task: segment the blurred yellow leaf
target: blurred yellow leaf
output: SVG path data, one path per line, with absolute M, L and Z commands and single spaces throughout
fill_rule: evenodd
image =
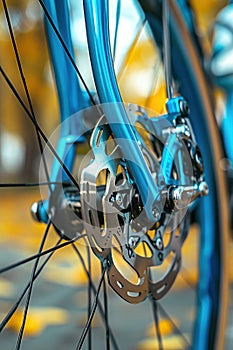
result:
M 160 319 L 159 326 L 160 332 L 162 336 L 165 336 L 172 333 L 173 329 L 173 326 L 169 320 L 165 319 L 161 320 Z M 146 334 L 147 332 L 148 337 L 155 337 L 156 335 L 155 323 L 151 323 L 148 328 Z M 176 320 L 172 320 L 176 323 L 177 325 L 177 321 Z
M 13 283 L 10 282 L 0 277 L 0 296 L 3 297 L 8 296 L 12 293 L 13 289 Z
M 47 307 L 42 307 L 38 308 L 34 307 L 31 307 L 28 315 L 24 332 L 25 336 L 35 336 L 42 332 L 47 326 L 52 325 L 61 325 L 67 323 L 69 319 L 69 315 L 67 311 L 59 308 Z M 21 326 L 22 321 L 23 309 L 18 309 L 8 324 L 8 327 L 18 333 Z
M 184 342 L 181 337 L 174 335 L 171 336 L 163 338 L 163 348 L 167 350 L 182 350 L 186 347 L 185 346 Z M 158 344 L 157 343 L 156 338 L 148 338 L 146 339 L 141 341 L 136 348 L 136 350 L 158 350 L 159 348 Z M 186 334 L 183 335 L 188 339 L 188 335 Z

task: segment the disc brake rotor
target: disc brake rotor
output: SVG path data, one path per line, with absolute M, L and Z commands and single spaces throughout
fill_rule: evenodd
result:
M 175 134 L 173 128 L 168 125 L 165 119 L 159 124 L 150 119 L 142 108 L 130 104 L 127 108 L 129 118 L 135 130 L 141 150 L 157 185 L 160 189 L 162 196 L 164 209 L 154 226 L 150 228 L 141 224 L 140 216 L 143 215 L 143 206 L 137 187 L 132 179 L 127 164 L 127 160 L 123 159 L 121 151 L 104 117 L 101 118 L 92 133 L 90 144 L 92 152 L 91 162 L 83 168 L 81 173 L 80 190 L 82 217 L 84 225 L 92 250 L 102 261 L 106 261 L 108 265 L 108 277 L 110 285 L 122 298 L 132 303 L 137 303 L 146 298 L 149 292 L 156 300 L 165 295 L 172 285 L 178 273 L 181 262 L 181 247 L 187 235 L 187 222 L 182 220 L 187 210 L 187 198 L 189 201 L 191 189 L 186 193 L 185 205 L 178 208 L 177 204 L 182 202 L 184 190 L 177 186 L 189 178 L 194 179 L 192 161 L 188 147 L 180 136 Z M 161 266 L 167 258 L 171 256 L 166 272 L 161 278 L 152 277 L 151 268 Z M 175 201 L 174 191 L 179 189 L 182 193 L 180 200 Z M 169 241 L 164 245 L 164 234 L 165 230 L 169 231 Z M 163 132 L 167 128 L 167 135 Z M 193 142 L 191 138 L 188 142 Z M 180 151 L 182 153 L 182 163 Z

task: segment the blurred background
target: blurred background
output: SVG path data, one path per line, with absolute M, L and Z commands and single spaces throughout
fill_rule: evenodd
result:
M 42 14 L 38 4 L 33 0 L 26 0 L 18 1 L 9 0 L 8 3 L 18 47 L 23 63 L 23 67 L 35 113 L 42 128 L 48 136 L 57 126 L 59 119 L 58 104 L 53 79 L 51 72 L 43 25 Z M 2 78 L 0 84 L 1 91 L 0 100 L 0 142 L 1 146 L 0 157 L 0 173 L 2 178 L 33 179 L 37 177 L 40 154 L 35 142 L 33 128 L 30 122 L 25 123 L 25 113 Z M 155 51 L 151 42 L 142 34 L 134 44 L 129 40 L 130 32 L 125 40 L 123 24 L 119 29 L 118 37 L 120 55 L 115 56 L 120 58 L 116 63 L 121 90 L 126 100 L 145 106 L 145 99 L 149 98 L 153 103 L 147 100 L 147 107 L 156 109 L 160 114 L 164 105 L 165 93 L 162 72 L 161 79 L 156 82 L 156 86 L 148 93 L 150 87 L 152 70 L 159 65 L 154 58 L 151 63 L 151 52 Z M 211 26 L 217 13 L 228 1 L 209 0 L 202 3 L 194 0 L 190 2 L 195 12 L 198 31 L 203 47 L 206 52 L 210 51 Z M 0 38 L 1 50 L 0 55 L 1 63 L 11 79 L 20 95 L 26 99 L 13 52 L 13 49 L 3 11 L 0 12 Z M 77 59 L 82 73 L 90 88 L 94 88 L 88 64 L 87 50 L 85 40 L 85 31 L 81 6 L 78 1 L 73 14 L 74 42 L 80 45 L 76 47 Z M 138 22 L 137 13 L 130 13 L 126 11 L 125 15 L 128 29 L 134 32 Z M 127 74 L 120 69 L 122 55 L 127 64 Z M 132 47 L 125 58 L 124 53 L 131 43 Z M 215 92 L 221 95 L 220 91 Z M 113 20 L 111 25 L 115 25 Z
M 43 276 L 42 281 L 35 295 L 35 301 L 25 333 L 28 342 L 24 348 L 37 350 L 42 349 L 40 339 L 50 339 L 52 349 L 64 349 L 74 338 L 76 328 L 84 323 L 83 309 L 86 302 L 85 288 L 87 280 L 75 256 L 70 255 L 70 250 L 64 249 L 50 265 Z M 36 117 L 42 129 L 48 137 L 59 124 L 59 108 L 47 50 L 41 9 L 35 0 L 7 0 L 16 40 Z M 30 121 L 26 119 L 25 113 L 6 83 L 1 76 L 0 83 L 0 173 L 1 183 L 38 182 L 38 172 L 41 156 L 37 143 L 34 127 Z M 39 188 L 0 188 L 0 265 L 4 266 L 16 260 L 35 253 L 41 239 L 44 227 L 31 220 L 30 209 L 32 202 L 40 199 Z M 142 33 L 137 41 L 125 43 L 125 26 L 118 34 L 118 40 L 121 44 L 120 51 L 126 52 L 130 44 L 130 50 L 124 58 L 127 68 L 127 72 L 121 70 L 122 61 L 116 60 L 119 83 L 126 101 L 134 102 L 162 113 L 166 96 L 163 73 L 157 70 L 158 80 L 151 87 L 151 74 L 160 63 L 150 39 Z M 208 54 L 211 49 L 211 26 L 219 10 L 226 5 L 227 1 L 219 0 L 210 0 L 206 1 L 190 0 L 195 13 L 197 29 L 204 51 Z M 27 101 L 19 74 L 2 6 L 0 6 L 0 63 L 14 84 L 21 97 Z M 27 280 L 31 265 L 29 263 L 18 276 L 17 271 L 0 277 L 0 315 L 3 315 L 20 289 Z M 88 64 L 88 59 L 83 28 L 83 20 L 79 10 L 81 6 L 81 0 L 73 12 L 73 26 L 75 37 L 77 60 L 90 89 L 94 87 Z M 5 350 L 12 349 L 12 339 L 20 324 L 22 310 L 20 309 L 5 332 L 5 339 L 0 348 Z M 194 267 L 198 256 L 192 255 L 193 239 L 191 234 L 186 249 L 186 263 L 190 270 L 189 281 L 195 281 L 197 272 Z M 138 331 L 138 349 L 153 349 L 148 342 L 154 333 L 152 325 L 147 321 L 146 330 Z M 175 300 L 182 305 L 187 285 L 181 278 L 177 281 L 174 294 L 169 299 L 171 303 Z M 233 327 L 232 294 L 231 294 L 229 310 L 230 310 L 228 327 L 226 331 L 226 349 L 231 349 L 233 342 Z M 217 114 L 220 118 L 224 103 L 224 92 L 216 87 L 214 92 Z M 134 13 L 126 12 L 126 18 L 133 31 L 137 26 L 137 19 Z M 65 341 L 55 335 L 56 340 L 51 340 L 56 332 L 57 325 L 66 335 Z M 229 266 L 231 266 L 231 281 L 233 278 L 233 247 L 231 246 Z M 50 246 L 57 239 L 55 231 L 46 245 Z M 170 332 L 169 323 L 164 320 L 163 332 Z M 73 305 L 78 305 L 78 318 L 73 309 Z M 125 306 L 130 314 L 134 312 L 130 306 Z M 94 270 L 97 263 L 94 257 L 92 262 Z M 44 297 L 44 304 L 40 304 L 40 295 Z M 176 300 L 176 290 L 182 291 Z M 100 320 L 96 319 L 95 327 L 99 326 Z M 154 52 L 154 58 L 151 62 L 151 52 Z M 85 251 L 81 248 L 84 255 Z

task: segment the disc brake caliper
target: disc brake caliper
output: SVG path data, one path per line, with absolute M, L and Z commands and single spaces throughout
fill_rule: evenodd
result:
M 199 196 L 207 194 L 208 188 L 203 175 L 203 163 L 200 151 L 196 143 L 188 116 L 189 113 L 187 103 L 180 97 L 167 101 L 168 116 L 149 118 L 143 108 L 133 105 L 127 106 L 127 113 L 136 135 L 142 152 L 157 185 L 160 190 L 160 197 L 163 204 L 163 211 L 158 216 L 155 209 L 155 224 L 148 228 L 140 218 L 144 214 L 144 210 L 139 190 L 131 177 L 127 159 L 123 159 L 120 149 L 104 117 L 100 119 L 92 134 L 90 143 L 93 155 L 88 165 L 82 170 L 80 188 L 82 219 L 91 246 L 95 254 L 101 259 L 107 261 L 109 283 L 120 296 L 131 303 L 136 303 L 146 298 L 150 292 L 155 299 L 161 298 L 169 289 L 175 280 L 181 264 L 181 247 L 187 235 L 188 229 L 186 213 L 189 205 Z M 163 269 L 166 265 L 166 270 L 161 276 L 154 267 Z

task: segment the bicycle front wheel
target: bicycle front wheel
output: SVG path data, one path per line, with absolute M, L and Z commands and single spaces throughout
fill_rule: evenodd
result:
M 101 296 L 98 290 L 105 282 L 106 267 L 95 257 L 90 258 L 89 248 L 67 240 L 68 232 L 62 232 L 54 223 L 54 230 L 49 218 L 45 215 L 41 221 L 47 222 L 47 229 L 35 240 L 40 247 L 36 255 L 30 236 L 26 247 L 37 260 L 31 269 L 23 269 L 23 277 L 18 275 L 18 287 L 23 287 L 16 303 L 13 303 L 16 292 L 9 295 L 13 306 L 7 312 L 9 300 L 3 295 L 3 319 L 1 326 L 0 344 L 6 349 L 14 348 L 12 333 L 17 335 L 17 350 L 23 341 L 24 349 L 41 348 L 45 338 L 50 349 L 62 349 L 70 344 L 73 349 L 81 335 L 88 333 L 88 348 L 102 348 L 105 343 L 107 348 L 122 349 L 136 348 L 141 349 L 171 348 L 222 349 L 227 303 L 227 252 L 228 226 L 226 194 L 223 174 L 218 165 L 221 158 L 221 147 L 205 81 L 194 46 L 177 7 L 173 2 L 170 9 L 172 53 L 171 57 L 173 78 L 179 87 L 177 91 L 185 97 L 191 109 L 191 121 L 204 157 L 206 178 L 210 188 L 210 194 L 198 204 L 198 221 L 193 223 L 183 248 L 183 266 L 171 291 L 160 302 L 148 299 L 137 305 L 128 304 L 105 286 Z M 142 114 L 141 106 L 154 111 L 148 113 L 160 115 L 164 113 L 164 104 L 166 97 L 162 53 L 162 14 L 159 2 L 143 1 L 121 1 L 111 2 L 109 21 L 112 50 L 111 56 L 102 50 L 106 43 L 102 43 L 100 54 L 111 61 L 104 73 L 109 77 L 111 68 L 118 79 L 112 79 L 108 86 L 104 86 L 101 71 L 90 49 L 90 57 L 93 68 L 94 84 L 89 75 L 80 84 L 79 65 L 83 65 L 81 48 L 77 46 L 78 57 L 74 67 L 76 42 L 79 37 L 80 19 L 75 10 L 81 10 L 78 2 L 65 2 L 39 1 L 42 5 L 47 24 L 47 34 L 60 105 L 60 119 L 62 123 L 78 111 L 83 118 L 82 110 L 91 104 L 117 102 L 106 96 L 106 90 L 114 90 L 119 97 L 118 103 L 130 102 L 137 106 L 136 113 Z M 70 141 L 72 136 L 75 140 L 70 157 L 64 157 L 64 147 L 57 147 L 51 158 L 61 159 L 62 179 L 50 174 L 49 165 L 42 157 L 45 179 L 43 186 L 48 186 L 47 197 L 51 196 L 49 214 L 52 207 L 59 208 L 64 198 L 53 189 L 64 180 L 64 187 L 67 195 L 66 200 L 79 212 L 74 202 L 80 203 L 79 181 L 73 164 L 76 157 L 77 136 L 74 132 L 77 120 L 74 116 L 73 123 L 62 124 L 59 142 L 62 138 Z M 71 244 L 75 255 L 62 253 L 48 265 L 51 255 L 38 265 L 49 232 L 55 249 Z M 114 187 L 120 186 L 126 176 L 132 180 L 132 175 L 123 161 L 114 181 L 110 178 Z M 23 103 L 26 114 L 30 116 L 37 134 L 43 135 L 34 115 L 33 108 L 27 109 Z M 82 148 L 86 140 L 90 141 L 90 132 L 98 145 L 97 133 L 102 128 L 94 123 L 95 134 L 92 130 L 82 139 Z M 37 292 L 32 299 L 32 288 L 36 279 L 46 265 L 47 270 L 37 287 Z M 96 181 L 102 190 L 106 185 L 109 172 L 105 170 Z M 82 330 L 86 319 L 91 320 L 97 304 L 99 312 L 92 327 L 89 322 Z M 130 29 L 131 39 L 122 47 L 126 27 Z M 10 254 L 5 258 L 10 266 L 2 268 L 2 273 L 13 269 Z M 37 327 L 34 334 L 29 325 L 36 325 L 37 320 L 42 320 L 43 328 Z M 25 307 L 17 312 L 18 307 L 27 292 Z M 146 57 L 149 69 L 140 72 Z M 143 245 L 141 254 L 145 259 L 149 253 Z M 11 88 L 11 83 L 2 69 L 2 76 Z M 10 215 L 10 222 L 18 210 L 18 205 Z M 32 312 L 26 324 L 27 312 L 30 305 Z M 12 245 L 3 240 L 3 250 Z M 8 272 L 9 283 L 16 277 Z M 5 223 L 2 228 L 7 231 L 10 239 L 9 228 Z M 84 94 L 85 81 L 90 88 Z M 40 194 L 32 192 L 29 199 Z M 11 189 L 15 199 L 15 189 L 12 184 Z M 193 267 L 193 260 L 197 260 L 198 266 Z M 124 261 L 119 257 L 120 265 L 124 265 Z M 48 295 L 56 296 L 52 302 Z M 122 289 L 120 282 L 115 290 Z M 26 18 L 31 14 L 29 6 Z M 136 199 L 135 206 L 142 205 Z M 100 214 L 97 220 L 105 220 Z M 190 251 L 195 258 L 189 259 Z M 77 294 L 76 278 L 79 282 Z M 153 151 L 149 148 L 148 158 Z M 61 331 L 51 325 L 58 325 Z M 110 39 L 103 35 L 105 42 Z M 127 299 L 135 297 L 132 293 Z M 74 17 L 70 24 L 70 15 Z M 120 253 L 117 247 L 114 253 Z M 137 93 L 132 88 L 137 86 Z M 17 89 L 12 92 L 17 96 Z M 119 218 L 120 226 L 124 224 Z M 151 168 L 156 172 L 153 163 Z M 24 232 L 20 233 L 25 240 Z M 95 285 L 98 277 L 99 284 Z

